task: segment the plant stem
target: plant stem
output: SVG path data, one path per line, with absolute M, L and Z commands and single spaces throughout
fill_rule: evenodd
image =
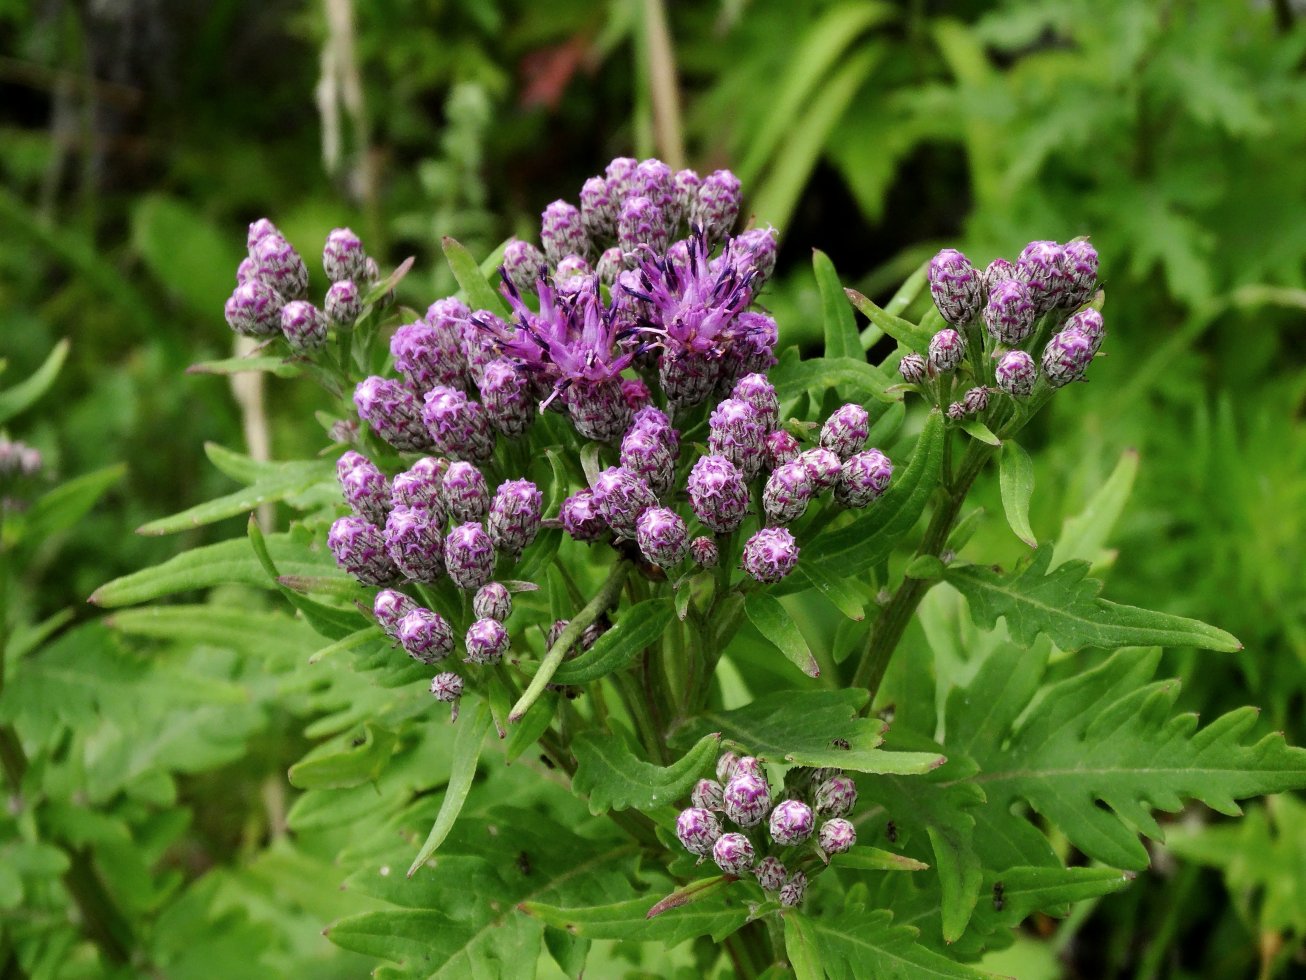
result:
M 673 170 L 683 168 L 685 157 L 680 112 L 677 72 L 666 10 L 663 0 L 644 0 L 644 32 L 655 138 L 660 154 Z

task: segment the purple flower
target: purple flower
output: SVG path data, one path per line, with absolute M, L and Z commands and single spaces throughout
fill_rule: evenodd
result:
M 504 623 L 511 613 L 512 607 L 511 595 L 505 586 L 497 582 L 489 582 L 482 586 L 475 595 L 472 604 L 473 614 L 479 619 L 491 619 Z
M 663 568 L 669 568 L 679 563 L 687 554 L 688 544 L 684 521 L 673 511 L 664 507 L 649 507 L 641 513 L 636 522 L 636 539 L 641 552 L 648 561 Z
M 427 509 L 430 513 L 431 520 L 441 525 L 447 515 L 441 486 L 444 469 L 443 462 L 431 457 L 425 457 L 415 462 L 408 470 L 397 475 L 391 483 L 391 496 L 393 505 Z
M 594 274 L 586 258 L 575 254 L 565 256 L 558 262 L 554 274 L 555 283 L 559 289 L 569 292 L 575 292 L 577 287 L 575 280 L 582 280 Z
M 563 500 L 560 510 L 560 518 L 563 528 L 570 536 L 579 541 L 593 541 L 603 536 L 607 532 L 608 527 L 594 500 L 593 492 L 588 489 L 583 489 Z
M 530 242 L 512 238 L 505 247 L 501 272 L 504 279 L 509 282 L 519 291 L 529 292 L 534 290 L 539 279 L 543 278 L 548 271 L 543 253 Z
M 666 216 L 658 205 L 646 197 L 633 195 L 623 202 L 618 219 L 618 245 L 626 253 L 636 253 L 645 245 L 657 254 L 666 251 L 669 240 Z
M 286 304 L 281 310 L 281 330 L 291 350 L 300 354 L 312 353 L 325 345 L 327 338 L 327 322 L 323 314 L 313 304 L 300 300 L 294 300 Z
M 337 475 L 342 488 L 344 498 L 355 513 L 377 526 L 382 526 L 391 507 L 391 493 L 389 484 L 384 475 L 370 460 L 353 451 L 342 456 L 337 465 Z
M 595 266 L 595 273 L 600 282 L 610 287 L 614 285 L 625 264 L 625 257 L 621 247 L 613 246 L 602 252 Z
M 385 538 L 387 551 L 392 561 L 409 580 L 425 583 L 435 583 L 444 572 L 442 526 L 433 521 L 429 510 L 397 507 L 390 512 L 385 525 Z
M 960 366 L 966 354 L 967 344 L 962 334 L 950 328 L 944 328 L 936 333 L 931 339 L 929 346 L 929 363 L 937 373 L 950 373 Z
M 280 235 L 280 232 L 270 219 L 264 217 L 256 220 L 248 226 L 247 241 L 247 251 L 252 256 L 257 245 L 264 238 L 271 234 Z
M 899 364 L 899 374 L 907 384 L 922 384 L 927 378 L 927 363 L 924 357 L 916 353 L 908 353 L 903 356 Z
M 769 522 L 776 524 L 788 524 L 800 517 L 806 510 L 812 496 L 813 490 L 810 478 L 803 464 L 795 460 L 778 467 L 771 472 L 762 495 L 762 506 Z
M 456 521 L 463 522 L 480 520 L 488 511 L 490 504 L 490 493 L 484 477 L 475 466 L 464 461 L 457 461 L 449 464 L 443 476 L 442 483 L 443 498 L 451 518 Z
M 718 782 L 726 783 L 734 776 L 740 756 L 729 750 L 719 755 L 716 765 L 716 774 Z
M 451 721 L 456 721 L 458 713 L 458 703 L 463 691 L 463 679 L 453 672 L 442 672 L 433 678 L 430 688 L 430 693 L 439 701 L 451 704 Z
M 273 287 L 258 279 L 250 279 L 238 285 L 225 304 L 225 318 L 231 329 L 241 335 L 258 338 L 273 336 L 280 331 L 281 313 L 285 300 Z
M 521 553 L 536 537 L 541 523 L 542 494 L 530 480 L 505 481 L 498 487 L 489 509 L 488 534 L 497 549 L 514 558 L 519 557 Z
M 684 810 L 677 816 L 676 827 L 677 837 L 685 848 L 691 853 L 702 857 L 710 854 L 714 843 L 721 835 L 721 827 L 715 815 L 706 809 L 692 807 Z
M 963 408 L 968 416 L 978 415 L 987 409 L 989 398 L 989 390 L 983 386 L 978 386 L 967 390 L 962 400 Z
M 814 816 L 811 808 L 799 800 L 789 799 L 779 803 L 771 812 L 769 826 L 770 835 L 776 844 L 787 846 L 801 843 L 810 837 L 814 828 Z
M 787 875 L 787 871 L 779 859 L 773 856 L 769 856 L 762 859 L 752 870 L 760 887 L 769 892 L 775 892 L 781 890 Z
M 1099 258 L 1096 250 L 1086 239 L 1077 239 L 1066 244 L 1063 248 L 1063 273 L 1066 285 L 1060 305 L 1068 309 L 1074 309 L 1089 301 L 1093 296 L 1097 282 L 1099 265 Z
M 834 491 L 835 500 L 843 506 L 859 508 L 866 506 L 883 495 L 891 480 L 893 469 L 892 461 L 879 450 L 874 448 L 849 457 L 844 463 Z
M 605 176 L 612 196 L 619 201 L 632 192 L 634 175 L 640 161 L 627 157 L 619 157 L 613 159 L 605 169 Z
M 997 386 L 1003 391 L 1015 397 L 1025 397 L 1031 394 L 1037 378 L 1037 367 L 1032 357 L 1024 351 L 1015 350 L 1003 354 L 995 368 Z
M 467 662 L 479 664 L 492 665 L 499 663 L 508 647 L 509 639 L 507 631 L 498 620 L 483 617 L 474 622 L 469 628 L 465 637 L 465 644 L 467 652 Z
M 747 828 L 757 825 L 764 819 L 771 806 L 770 791 L 766 779 L 751 772 L 735 772 L 726 785 L 723 792 L 723 800 L 724 812 L 729 819 L 740 827 Z
M 468 318 L 458 323 L 458 341 L 467 366 L 467 373 L 472 386 L 479 385 L 485 370 L 501 353 L 499 339 L 509 333 L 508 325 L 494 313 L 484 310 L 476 310 Z
M 715 862 L 721 870 L 727 874 L 738 876 L 745 874 L 753 865 L 755 856 L 752 844 L 746 836 L 739 833 L 731 832 L 722 834 L 713 844 L 712 853 Z
M 414 607 L 400 619 L 397 629 L 397 637 L 401 645 L 412 658 L 424 664 L 432 665 L 442 660 L 452 652 L 454 645 L 453 633 L 449 625 L 440 615 L 425 608 Z
M 716 533 L 729 533 L 739 527 L 748 508 L 749 498 L 743 474 L 725 457 L 718 455 L 703 455 L 696 461 L 688 476 L 687 489 L 692 509 L 701 522 Z
M 620 454 L 620 465 L 644 480 L 657 497 L 662 497 L 670 491 L 675 475 L 675 462 L 672 452 L 664 438 L 654 429 L 635 425 L 630 428 L 622 440 Z
M 668 447 L 675 458 L 679 456 L 679 433 L 672 425 L 666 414 L 654 406 L 648 405 L 635 411 L 632 421 L 632 427 L 636 427 L 654 432 Z
M 469 400 L 464 393 L 453 388 L 440 385 L 429 390 L 425 396 L 422 417 L 436 450 L 457 460 L 488 461 L 493 453 L 493 436 L 480 403 Z
M 749 403 L 733 398 L 721 400 L 710 415 L 708 447 L 710 453 L 728 459 L 739 469 L 746 479 L 751 479 L 760 469 L 763 462 L 762 443 L 767 430 L 757 412 Z
M 733 227 L 738 217 L 741 197 L 741 182 L 730 170 L 717 170 L 702 179 L 690 220 L 701 227 L 709 242 L 716 243 L 724 240 Z
M 374 599 L 373 613 L 378 624 L 387 635 L 397 639 L 399 623 L 405 615 L 418 607 L 407 594 L 391 589 L 382 589 Z
M 492 578 L 494 559 L 493 543 L 480 522 L 466 522 L 451 530 L 445 540 L 445 560 L 447 573 L 456 586 L 463 591 L 472 591 L 478 589 Z
M 788 877 L 779 891 L 778 898 L 782 906 L 797 907 L 804 899 L 808 883 L 806 875 L 800 871 L 796 871 Z
M 437 386 L 461 387 L 466 381 L 466 364 L 456 332 L 449 328 L 445 318 L 438 316 L 434 319 L 443 325 L 435 326 L 429 319 L 400 326 L 391 338 L 390 347 L 396 370 L 404 377 L 414 394 L 421 396 Z
M 815 495 L 836 486 L 842 471 L 842 463 L 837 454 L 830 449 L 822 448 L 813 448 L 800 453 L 796 459 L 806 470 Z
M 1090 307 L 1068 317 L 1064 328 L 1068 330 L 1075 329 L 1083 333 L 1089 340 L 1094 354 L 1100 349 L 1105 333 L 1104 321 L 1099 311 Z
M 742 552 L 741 567 L 754 579 L 765 584 L 772 584 L 779 581 L 791 573 L 798 561 L 799 549 L 793 536 L 786 528 L 768 527 L 759 530 L 746 542 Z
M 972 320 L 978 310 L 981 288 L 981 277 L 964 254 L 954 249 L 944 249 L 937 253 L 930 262 L 928 272 L 930 290 L 936 306 L 946 321 L 955 326 L 963 326 Z
M 954 401 L 948 405 L 945 415 L 948 419 L 959 422 L 963 420 L 968 416 L 964 405 L 960 402 Z
M 852 779 L 842 775 L 835 775 L 820 783 L 815 792 L 814 801 L 817 812 L 823 816 L 842 817 L 851 812 L 857 801 L 858 795 L 856 786 Z
M 659 208 L 666 217 L 670 226 L 675 224 L 675 216 L 679 207 L 676 194 L 675 175 L 669 166 L 660 160 L 651 158 L 641 161 L 637 166 L 632 178 L 633 194 L 646 198 Z
M 1016 264 L 1016 276 L 1026 283 L 1037 310 L 1041 313 L 1052 309 L 1060 303 L 1069 284 L 1064 267 L 1064 251 L 1058 243 L 1051 241 L 1035 241 L 1029 243 L 1021 253 Z
M 324 311 L 327 319 L 331 324 L 342 327 L 348 327 L 356 321 L 362 312 L 362 298 L 354 281 L 346 279 L 333 283 L 326 293 L 324 304 Z
M 583 227 L 580 211 L 573 205 L 560 199 L 548 205 L 541 216 L 541 239 L 548 264 L 555 266 L 565 256 L 574 254 L 583 256 L 589 253 L 589 243 Z
M 732 330 L 737 358 L 733 363 L 737 364 L 739 375 L 764 372 L 777 363 L 774 350 L 778 342 L 778 326 L 773 317 L 764 313 L 749 311 L 740 314 L 733 323 Z
M 636 378 L 632 379 L 621 379 L 620 386 L 623 400 L 632 413 L 636 412 L 651 405 L 652 394 L 647 385 L 642 379 Z
M 573 384 L 563 392 L 563 400 L 569 411 L 573 425 L 578 433 L 584 438 L 600 442 L 609 443 L 619 439 L 629 424 L 632 414 L 624 399 L 620 380 L 614 378 L 596 382 L 583 381 Z
M 1072 327 L 1061 331 L 1050 339 L 1043 353 L 1042 362 L 1043 372 L 1051 387 L 1058 388 L 1083 377 L 1094 355 L 1091 338 L 1081 330 Z
M 304 295 L 308 287 L 309 275 L 302 258 L 286 239 L 277 232 L 272 231 L 259 239 L 249 254 L 256 264 L 256 274 L 259 279 L 275 289 L 286 300 L 298 299 Z
M 761 762 L 757 757 L 751 756 L 745 756 L 736 758 L 732 775 L 737 775 L 741 773 L 747 773 L 753 775 L 765 780 L 766 776 L 764 768 Z
M 719 562 L 719 551 L 716 542 L 710 538 L 703 536 L 698 536 L 690 544 L 690 556 L 696 566 L 701 569 L 714 568 Z
M 596 176 L 585 180 L 580 193 L 580 210 L 582 226 L 590 241 L 596 243 L 606 239 L 610 241 L 615 231 L 619 202 L 605 178 Z
M 758 287 L 772 277 L 775 270 L 777 254 L 777 233 L 773 227 L 751 229 L 740 234 L 734 241 L 734 249 L 738 255 L 738 262 L 751 266 L 757 273 Z
M 849 820 L 837 818 L 825 822 L 820 828 L 818 839 L 821 850 L 830 855 L 842 853 L 849 850 L 856 844 L 857 838 L 856 828 Z
M 1014 346 L 1024 342 L 1033 331 L 1037 310 L 1027 283 L 1017 279 L 1007 279 L 996 282 L 990 290 L 983 314 L 988 331 L 993 338 L 1005 344 Z
M 797 459 L 801 448 L 797 438 L 787 431 L 780 428 L 769 433 L 764 440 L 764 448 L 768 465 L 774 469 Z
M 536 406 L 530 394 L 529 378 L 508 358 L 499 358 L 487 364 L 479 385 L 482 406 L 488 419 L 497 430 L 509 438 L 518 438 L 524 435 L 534 416 Z
M 246 258 L 242 259 L 237 268 L 236 279 L 237 285 L 241 285 L 248 281 L 253 281 L 257 279 L 257 266 L 253 259 L 247 256 Z
M 862 406 L 848 403 L 836 410 L 827 420 L 820 433 L 820 445 L 835 452 L 841 459 L 845 460 L 862 449 L 869 434 L 869 414 Z
M 690 351 L 665 351 L 659 363 L 659 383 L 671 404 L 680 407 L 691 407 L 704 401 L 715 387 L 719 371 L 719 364 L 706 355 Z
M 687 223 L 691 219 L 702 181 L 697 172 L 691 169 L 681 169 L 674 174 L 673 181 L 675 196 L 675 223 Z
M 379 528 L 358 516 L 349 516 L 336 519 L 328 534 L 328 546 L 340 567 L 365 585 L 384 585 L 397 578 L 398 572 L 387 555 L 384 536 Z
M 768 432 L 775 429 L 779 420 L 779 407 L 778 398 L 774 388 L 762 373 L 751 373 L 743 376 L 735 383 L 731 396 L 735 400 L 744 402 L 753 409 L 759 421 Z
M 991 291 L 999 282 L 1012 279 L 1016 276 L 1016 267 L 1007 259 L 998 256 L 987 267 L 983 276 L 984 286 L 987 291 Z
M 694 807 L 714 811 L 719 811 L 723 809 L 723 786 L 714 779 L 699 779 L 691 793 L 691 802 Z
M 640 514 L 649 507 L 656 506 L 656 498 L 646 482 L 624 467 L 610 467 L 597 475 L 592 488 L 594 502 L 606 523 L 618 537 L 634 538 L 636 533 L 636 523 Z
M 328 233 L 323 252 L 323 266 L 328 280 L 335 283 L 345 280 L 354 280 L 363 276 L 367 257 L 362 243 L 358 236 L 348 228 L 337 228 Z
M 433 449 L 430 436 L 422 422 L 420 410 L 412 393 L 397 381 L 376 376 L 363 379 L 355 388 L 353 400 L 361 419 L 369 425 L 379 438 L 395 448 L 404 451 L 423 452 Z

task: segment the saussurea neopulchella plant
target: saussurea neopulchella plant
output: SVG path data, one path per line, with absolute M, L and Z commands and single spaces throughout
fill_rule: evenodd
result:
M 1232 713 L 1202 728 L 1173 712 L 1174 687 L 1151 683 L 1159 646 L 1237 650 L 1233 636 L 1193 620 L 1104 601 L 1071 542 L 1038 545 L 1028 520 L 1033 463 L 1014 438 L 1052 397 L 1072 398 L 1106 338 L 1096 252 L 1087 240 L 1035 243 L 980 270 L 957 250 L 943 250 L 883 307 L 840 285 L 829 259 L 817 252 L 826 356 L 802 360 L 764 307 L 777 252 L 774 230 L 740 225 L 740 182 L 726 170 L 705 176 L 623 157 L 542 214 L 539 243 L 513 239 L 481 267 L 455 240 L 443 246 L 462 291 L 417 313 L 394 304 L 407 263 L 385 279 L 353 232 L 332 231 L 322 255 L 329 286 L 315 306 L 305 263 L 269 220 L 255 222 L 226 314 L 233 330 L 264 341 L 252 359 L 206 365 L 208 371 L 258 369 L 316 377 L 336 405 L 322 416 L 326 459 L 272 466 L 216 451 L 214 461 L 248 488 L 144 529 L 169 532 L 283 499 L 301 513 L 288 531 L 213 546 L 103 587 L 95 600 L 115 606 L 227 580 L 273 587 L 328 641 L 310 669 L 351 661 L 349 696 L 310 730 L 325 741 L 289 773 L 305 794 L 290 823 L 368 811 L 350 787 L 383 786 L 374 835 L 350 850 L 351 887 L 404 907 L 347 917 L 328 931 L 334 942 L 395 961 L 400 975 L 531 974 L 542 943 L 567 972 L 579 972 L 592 939 L 690 941 L 704 973 L 723 947 L 736 974 L 752 977 L 785 960 L 800 976 L 979 975 L 968 963 L 1005 944 L 1023 919 L 1121 888 L 1149 859 L 1137 836 L 1160 837 L 1153 810 L 1175 811 L 1187 797 L 1233 813 L 1236 799 L 1306 783 L 1303 755 L 1272 736 L 1247 744 L 1253 714 Z M 1033 553 L 1009 573 L 960 558 L 980 514 L 962 514 L 971 485 L 996 460 L 1007 521 Z M 940 583 L 970 607 L 960 640 L 974 649 L 968 671 L 943 677 L 909 624 L 938 632 L 943 614 L 925 598 Z M 491 759 L 497 750 L 533 777 L 511 792 Z M 585 821 L 576 798 L 611 821 Z

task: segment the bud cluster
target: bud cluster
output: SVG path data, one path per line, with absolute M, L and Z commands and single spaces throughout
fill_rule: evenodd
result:
M 779 800 L 775 799 L 765 766 L 758 758 L 727 751 L 718 758 L 715 779 L 700 779 L 692 790 L 689 807 L 681 811 L 676 822 L 677 836 L 683 846 L 701 862 L 710 857 L 724 873 L 742 878 L 750 872 L 764 892 L 774 895 L 782 905 L 795 906 L 803 901 L 809 876 L 820 872 L 831 856 L 851 849 L 857 841 L 855 825 L 847 818 L 857 802 L 857 789 L 852 780 L 836 769 L 792 770 Z

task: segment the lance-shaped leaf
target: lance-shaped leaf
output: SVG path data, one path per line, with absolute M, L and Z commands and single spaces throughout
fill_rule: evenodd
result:
M 138 529 L 138 533 L 149 535 L 162 535 L 191 529 L 233 516 L 248 513 L 267 503 L 274 502 L 305 491 L 318 484 L 334 481 L 333 464 L 325 461 L 280 463 L 274 472 L 246 487 L 227 495 L 201 504 L 174 515 L 149 522 Z
M 455 739 L 450 779 L 438 814 L 423 844 L 407 872 L 410 879 L 421 866 L 442 844 L 454 825 L 470 790 L 487 730 L 490 724 L 490 712 L 486 700 L 479 700 L 472 711 L 464 719 Z
M 872 324 L 910 350 L 922 353 L 927 351 L 933 332 L 922 325 L 918 325 L 886 311 L 856 290 L 846 289 L 846 294 L 850 302 L 870 320 Z
M 0 423 L 4 423 L 28 408 L 46 393 L 53 384 L 67 356 L 71 343 L 65 338 L 57 344 L 40 367 L 28 377 L 19 383 L 0 392 Z
M 300 789 L 345 788 L 372 781 L 389 760 L 397 740 L 395 733 L 381 726 L 366 723 L 360 735 L 348 735 L 317 747 L 300 761 L 289 768 L 288 777 L 291 784 Z
M 818 767 L 836 767 L 855 771 L 910 774 L 927 772 L 946 760 L 934 752 L 892 752 L 880 750 L 885 726 L 881 720 L 859 716 L 868 696 L 864 690 L 802 692 L 788 691 L 772 693 L 734 711 L 709 711 L 690 723 L 681 738 L 695 738 L 705 730 L 718 731 L 759 757 L 775 762 Z
M 578 737 L 572 747 L 577 763 L 572 789 L 578 794 L 587 796 L 591 812 L 597 814 L 607 811 L 631 808 L 646 810 L 675 804 L 688 794 L 693 785 L 715 762 L 720 740 L 717 734 L 706 734 L 678 761 L 665 768 L 636 758 L 621 738 L 588 732 Z
M 468 250 L 454 238 L 445 236 L 442 240 L 442 247 L 450 267 L 470 306 L 474 309 L 483 309 L 500 316 L 506 316 L 509 312 L 507 305 L 491 284 Z
M 584 684 L 601 678 L 624 668 L 643 650 L 659 640 L 675 613 L 673 604 L 665 598 L 655 598 L 638 603 L 622 613 L 616 625 L 602 634 L 590 649 L 561 664 L 553 676 L 553 682 L 561 684 Z
M 659 942 L 670 948 L 688 939 L 706 935 L 719 942 L 746 924 L 749 917 L 749 910 L 743 898 L 731 895 L 729 889 L 716 889 L 703 897 L 649 918 L 649 913 L 660 899 L 644 897 L 602 906 L 578 908 L 562 908 L 537 902 L 524 903 L 521 907 L 523 911 L 549 925 L 588 939 L 618 939 Z
M 987 978 L 993 975 L 952 960 L 919 944 L 916 940 L 919 930 L 906 926 L 894 926 L 892 913 L 886 910 L 869 911 L 852 905 L 839 914 L 811 917 L 795 910 L 787 910 L 784 917 L 786 950 L 801 980 L 820 980 L 824 977 L 840 980 L 874 976 L 878 980 L 929 980 L 933 978 Z
M 813 678 L 819 677 L 820 671 L 813 653 L 789 613 L 777 598 L 765 592 L 756 592 L 747 596 L 744 608 L 749 619 L 762 635 L 804 673 Z
M 819 395 L 833 388 L 844 398 L 864 402 L 873 400 L 888 405 L 899 404 L 900 398 L 886 391 L 889 383 L 879 368 L 867 362 L 862 356 L 850 357 L 827 357 L 802 361 L 796 348 L 790 347 L 785 350 L 776 366 L 767 374 L 775 389 L 781 403 L 794 399 L 807 392 L 813 392 Z
M 1037 547 L 1037 542 L 1029 523 L 1029 505 L 1034 486 L 1033 464 L 1027 452 L 1015 440 L 1008 440 L 1002 447 L 999 457 L 999 481 L 1004 511 L 1012 531 L 1023 541 L 1031 547 Z
M 26 541 L 42 541 L 73 526 L 92 509 L 104 494 L 126 474 L 127 466 L 119 464 L 79 476 L 49 491 L 36 500 L 23 516 L 18 531 Z
M 853 312 L 845 295 L 833 262 L 823 251 L 813 249 L 813 266 L 821 301 L 826 358 L 843 357 L 863 360 L 863 353 Z
M 952 566 L 945 577 L 969 600 L 971 614 L 978 625 L 991 629 L 1002 616 L 1013 638 L 1027 646 L 1043 633 L 1060 649 L 1070 651 L 1086 647 L 1116 648 L 1148 645 L 1194 647 L 1229 652 L 1243 648 L 1235 637 L 1223 630 L 1193 619 L 1111 602 L 1098 597 L 1103 584 L 1087 577 L 1089 565 L 1081 561 L 1066 562 L 1048 573 L 1053 548 L 1040 547 L 1021 570 L 1005 574 L 983 566 Z

